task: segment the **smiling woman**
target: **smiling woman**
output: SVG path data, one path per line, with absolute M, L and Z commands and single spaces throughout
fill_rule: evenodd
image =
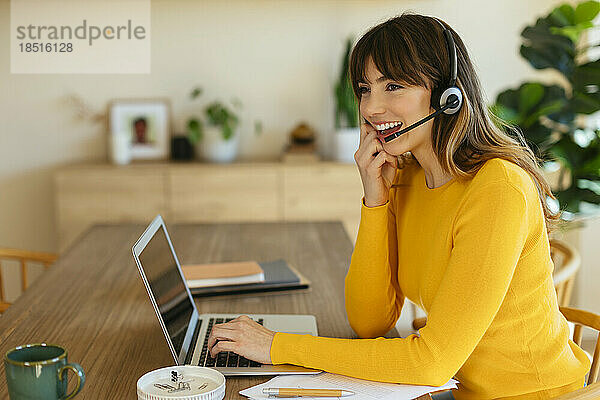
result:
M 261 331 L 252 321 L 237 321 L 217 327 L 212 336 L 213 352 L 230 349 L 247 357 L 279 364 L 288 363 L 375 381 L 440 386 L 454 376 L 461 382 L 452 395 L 458 399 L 546 399 L 581 388 L 590 363 L 582 349 L 569 339 L 568 323 L 559 311 L 551 275 L 553 270 L 547 230 L 556 216 L 550 212 L 545 200 L 553 195 L 541 174 L 535 157 L 520 133 L 488 113 L 476 74 L 461 38 L 447 24 L 428 16 L 404 14 L 372 28 L 357 43 L 351 55 L 350 71 L 363 122 L 359 147 L 355 155 L 364 190 L 359 231 L 345 283 L 345 302 L 349 322 L 360 339 L 341 339 Z M 405 338 L 382 338 L 397 322 L 406 297 L 422 307 L 427 312 L 427 325 L 416 334 Z

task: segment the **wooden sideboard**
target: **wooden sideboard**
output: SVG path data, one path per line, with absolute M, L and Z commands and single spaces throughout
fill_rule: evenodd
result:
M 170 223 L 277 221 L 342 221 L 352 241 L 355 240 L 360 218 L 360 203 L 363 193 L 359 174 L 356 165 L 324 162 L 302 164 L 270 163 L 203 164 L 199 163 L 143 163 L 120 166 L 105 164 L 75 164 L 58 169 L 54 176 L 54 192 L 60 251 L 64 251 L 77 236 L 95 223 L 149 222 L 159 212 Z

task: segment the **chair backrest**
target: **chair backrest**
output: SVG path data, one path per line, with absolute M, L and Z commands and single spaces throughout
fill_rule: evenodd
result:
M 581 259 L 577 250 L 572 246 L 562 241 L 554 239 L 550 239 L 550 247 L 551 255 L 554 265 L 553 279 L 558 299 L 558 305 L 564 307 L 568 307 L 570 302 L 574 282 L 576 274 L 581 264 Z
M 600 382 L 593 383 L 595 384 L 588 385 L 583 388 L 573 392 L 562 395 L 558 397 L 553 398 L 552 400 L 596 400 L 600 399 Z
M 581 346 L 582 336 L 583 332 L 582 329 L 584 326 L 592 329 L 600 333 L 600 315 L 595 314 L 587 311 L 566 307 L 560 307 L 560 310 L 567 320 L 575 324 L 573 335 L 573 340 L 577 345 Z M 600 335 L 596 341 L 592 359 L 592 363 L 587 382 L 588 385 L 594 383 L 598 380 L 600 369 L 599 358 L 600 360 Z
M 57 254 L 13 249 L 0 249 L 0 313 L 2 313 L 12 304 L 6 301 L 4 290 L 4 285 L 2 273 L 1 262 L 3 260 L 15 260 L 20 263 L 21 277 L 21 288 L 24 292 L 28 286 L 27 269 L 27 263 L 32 262 L 43 264 L 46 269 L 53 263 L 55 262 L 58 257 Z

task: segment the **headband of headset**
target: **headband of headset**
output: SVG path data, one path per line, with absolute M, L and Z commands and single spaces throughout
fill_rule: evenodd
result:
M 441 21 L 434 17 L 431 17 L 438 23 L 439 23 L 443 30 L 443 35 L 446 41 L 450 64 L 450 76 L 445 88 L 442 91 L 442 93 L 439 99 L 439 108 L 443 107 L 451 102 L 455 102 L 455 105 L 451 107 L 447 107 L 443 112 L 447 114 L 454 114 L 459 110 L 462 104 L 462 92 L 455 86 L 457 77 L 457 61 L 456 48 L 451 31 L 445 27 L 445 26 Z

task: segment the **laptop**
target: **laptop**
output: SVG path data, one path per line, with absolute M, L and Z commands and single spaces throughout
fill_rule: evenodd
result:
M 221 352 L 213 359 L 207 350 L 208 336 L 213 325 L 229 321 L 240 315 L 236 314 L 199 314 L 185 279 L 162 217 L 158 215 L 150 224 L 132 248 L 134 258 L 176 365 L 195 365 L 213 368 L 227 376 L 244 375 L 314 374 L 322 371 L 287 364 L 279 365 L 261 364 L 247 359 L 232 352 Z M 316 318 L 312 315 L 246 314 L 252 319 L 271 330 L 280 332 L 317 335 Z

